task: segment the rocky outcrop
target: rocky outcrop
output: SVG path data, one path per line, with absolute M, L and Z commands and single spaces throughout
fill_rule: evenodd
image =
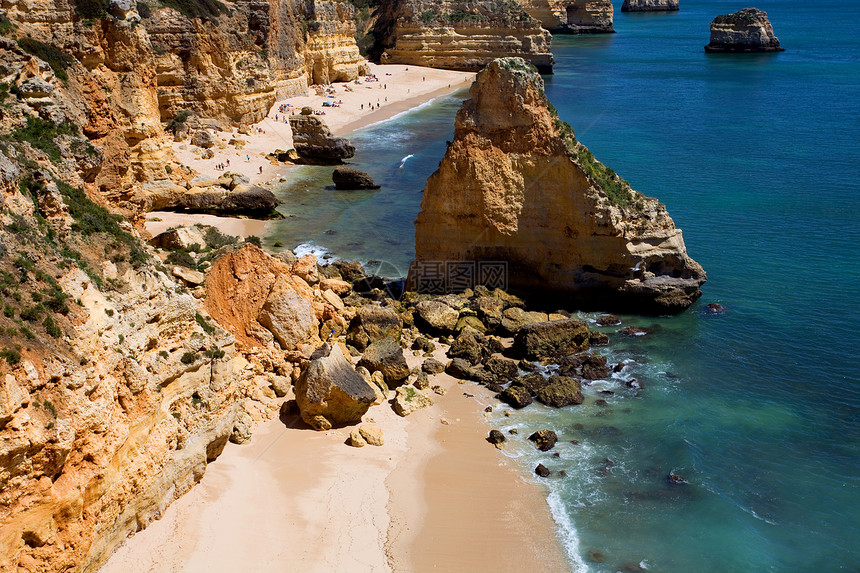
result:
M 390 337 L 386 337 L 373 343 L 367 348 L 358 365 L 366 368 L 370 372 L 381 372 L 387 385 L 391 387 L 401 383 L 409 376 L 410 370 L 405 359 L 401 346 Z
M 321 356 L 311 361 L 296 383 L 295 390 L 297 403 L 303 420 L 317 430 L 328 430 L 335 426 L 358 423 L 377 397 L 371 386 L 352 366 L 339 345 L 335 344 L 330 350 L 325 346 Z
M 337 190 L 355 190 L 380 189 L 379 185 L 375 184 L 371 176 L 361 171 L 352 168 L 338 167 L 333 172 L 332 179 Z
M 226 255 L 216 261 L 207 275 L 205 307 L 212 316 L 235 336 L 238 343 L 244 347 L 257 347 L 272 344 L 276 339 L 285 350 L 293 350 L 297 347 L 311 348 L 319 345 L 319 318 L 314 307 L 313 290 L 301 278 L 292 274 L 289 267 L 253 245 L 247 244 L 239 250 Z
M 346 138 L 334 137 L 323 120 L 313 115 L 299 115 L 289 117 L 290 126 L 292 130 L 294 147 L 300 161 L 304 163 L 328 165 L 342 163 L 344 159 L 354 157 L 355 149 Z
M 366 305 L 359 308 L 349 325 L 346 341 L 360 351 L 364 351 L 368 345 L 384 338 L 389 337 L 396 341 L 400 340 L 401 332 L 403 325 L 402 319 L 391 309 L 374 305 Z
M 746 8 L 741 11 L 716 17 L 712 22 L 710 28 L 710 42 L 705 48 L 705 53 L 737 53 L 760 52 L 777 52 L 784 51 L 775 35 L 771 24 L 766 13 L 755 8 Z
M 589 333 L 587 325 L 576 318 L 556 321 L 530 324 L 524 326 L 516 333 L 511 351 L 517 357 L 532 360 L 561 357 L 588 349 Z
M 524 9 L 533 17 L 540 21 L 542 26 L 554 34 L 581 34 L 614 33 L 613 22 L 613 6 L 611 0 L 524 0 L 522 4 Z
M 378 11 L 379 16 L 374 32 L 383 51 L 381 57 L 382 63 L 401 63 L 456 70 L 477 71 L 495 58 L 506 56 L 520 56 L 533 64 L 543 73 L 552 73 L 553 59 L 550 51 L 551 35 L 517 3 L 473 0 L 384 0 Z
M 641 12 L 664 11 L 679 11 L 679 0 L 624 0 L 621 8 L 621 12 Z
M 421 262 L 458 261 L 468 263 L 506 261 L 508 285 L 576 302 L 576 307 L 599 306 L 658 313 L 682 311 L 700 296 L 706 273 L 687 255 L 682 236 L 662 204 L 635 191 L 576 140 L 572 129 L 549 110 L 540 76 L 520 58 L 498 59 L 480 73 L 456 119 L 454 141 L 450 144 L 438 170 L 428 179 L 416 225 L 416 262 L 410 270 L 409 287 L 420 291 L 424 285 Z
M 132 202 L 140 206 L 141 211 L 182 211 L 211 213 L 229 215 L 244 215 L 260 218 L 270 218 L 279 202 L 270 190 L 254 185 L 240 185 L 230 186 L 217 183 L 204 187 L 193 185 L 178 185 L 168 180 L 161 180 L 143 186 L 143 190 L 133 198 Z

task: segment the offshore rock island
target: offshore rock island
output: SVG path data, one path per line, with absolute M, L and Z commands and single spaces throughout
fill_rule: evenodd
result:
M 428 180 L 416 226 L 416 261 L 508 261 L 510 287 L 568 295 L 577 304 L 599 304 L 659 313 L 683 311 L 699 297 L 706 276 L 701 266 L 687 255 L 682 236 L 662 204 L 631 189 L 630 185 L 592 155 L 548 106 L 540 76 L 520 58 L 496 60 L 479 73 L 468 100 L 457 114 L 455 136 L 438 169 Z M 421 282 L 413 272 L 412 285 Z
M 779 52 L 784 51 L 775 35 L 771 24 L 766 13 L 755 8 L 746 8 L 740 11 L 730 14 L 716 17 L 712 22 L 710 28 L 710 42 L 705 47 L 705 53 L 736 53 Z

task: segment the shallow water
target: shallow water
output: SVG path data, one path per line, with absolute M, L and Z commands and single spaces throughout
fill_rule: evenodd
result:
M 617 4 L 615 36 L 555 38 L 556 75 L 547 78 L 547 94 L 584 144 L 641 192 L 659 197 L 684 233 L 689 253 L 709 272 L 703 300 L 681 316 L 666 318 L 623 317 L 625 325 L 658 326 L 651 335 L 627 338 L 606 327 L 613 344 L 604 351 L 612 362 L 630 361 L 622 373 L 586 388 L 584 405 L 555 411 L 535 404 L 497 423 L 521 428 L 510 449 L 528 475 L 539 461 L 553 470 L 551 502 L 569 542 L 572 565 L 580 570 L 615 571 L 628 563 L 641 563 L 652 571 L 859 571 L 860 565 L 860 379 L 858 375 L 860 254 L 860 102 L 860 5 L 847 2 L 760 1 L 756 7 L 767 11 L 786 52 L 759 56 L 704 55 L 710 19 L 743 6 L 723 1 L 686 0 L 676 14 L 619 14 Z M 435 168 L 452 133 L 457 100 L 449 98 L 400 119 L 359 132 L 353 139 L 360 152 L 354 162 L 384 185 L 378 192 L 342 193 L 323 188 L 331 168 L 301 168 L 307 180 L 280 191 L 290 218 L 279 223 L 267 241 L 290 247 L 308 240 L 342 258 L 387 261 L 382 274 L 403 275 L 413 252 L 413 225 L 425 179 Z M 534 450 L 523 438 L 542 426 L 559 431 L 558 458 Z M 726 315 L 707 316 L 702 309 L 710 301 L 727 306 Z M 690 483 L 671 487 L 665 478 L 672 471 Z M 646 385 L 640 392 L 623 386 L 633 376 Z M 605 555 L 602 564 L 588 561 L 592 548 Z

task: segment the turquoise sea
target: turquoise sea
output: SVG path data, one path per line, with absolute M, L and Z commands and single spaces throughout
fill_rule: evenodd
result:
M 574 570 L 615 572 L 632 563 L 660 572 L 860 571 L 860 129 L 860 4 L 854 2 L 773 0 L 754 4 L 767 12 L 786 53 L 763 55 L 704 55 L 710 19 L 747 6 L 724 1 L 682 0 L 679 14 L 621 14 L 616 4 L 615 36 L 554 38 L 555 75 L 546 77 L 548 95 L 584 144 L 640 191 L 660 198 L 684 233 L 689 253 L 709 272 L 702 300 L 680 316 L 656 318 L 622 315 L 625 324 L 655 327 L 649 336 L 626 338 L 607 326 L 613 344 L 602 352 L 628 365 L 610 379 L 588 386 L 584 405 L 555 411 L 535 404 L 495 423 L 525 431 L 551 426 L 559 432 L 559 446 L 545 455 L 526 445 L 510 448 L 528 477 L 538 461 L 552 469 L 550 501 Z M 265 241 L 305 249 L 368 262 L 390 277 L 405 273 L 413 250 L 413 224 L 426 178 L 436 167 L 452 134 L 458 98 L 445 98 L 427 107 L 355 134 L 356 166 L 371 173 L 384 187 L 379 191 L 344 194 L 327 189 L 331 168 L 301 168 L 299 179 L 280 190 L 285 215 Z M 709 301 L 727 306 L 725 315 L 709 316 L 702 311 Z M 667 484 L 670 471 L 687 479 L 685 486 Z M 624 386 L 633 377 L 645 386 L 639 391 Z

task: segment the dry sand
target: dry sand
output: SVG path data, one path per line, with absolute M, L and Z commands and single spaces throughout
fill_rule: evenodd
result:
M 371 408 L 364 420 L 384 429 L 385 446 L 354 448 L 344 445 L 350 428 L 319 433 L 308 429 L 297 420 L 264 422 L 247 445 L 229 444 L 218 460 L 209 466 L 201 482 L 169 507 L 162 518 L 135 536 L 115 552 L 100 573 L 280 571 L 326 572 L 403 571 L 568 571 L 541 485 L 526 482 L 512 462 L 485 441 L 490 426 L 482 422 L 484 406 L 495 402 L 488 391 L 474 384 L 461 384 L 443 373 L 430 379 L 449 390 L 444 396 L 433 395 L 436 404 L 405 419 L 395 415 L 388 403 Z M 468 84 L 475 74 L 398 65 L 370 66 L 381 81 L 354 85 L 349 93 L 341 83 L 335 87 L 339 108 L 321 108 L 324 97 L 316 95 L 289 99 L 290 105 L 326 109 L 325 121 L 336 135 L 387 119 Z M 252 127 L 252 135 L 218 134 L 225 144 L 232 136 L 248 141 L 240 151 L 226 144 L 209 161 L 197 158 L 187 145 L 175 144 L 179 159 L 201 173 L 217 177 L 216 164 L 231 160 L 229 170 L 244 173 L 256 184 L 272 183 L 287 174 L 288 168 L 265 158 L 269 151 L 292 148 L 288 124 L 284 124 L 278 101 L 267 119 Z M 225 233 L 264 236 L 266 221 L 173 213 L 150 213 L 145 229 L 154 234 L 181 224 L 214 224 Z M 410 367 L 424 359 L 409 356 Z M 444 349 L 438 349 L 437 358 L 445 362 Z M 380 109 L 366 109 L 380 99 Z
M 254 185 L 272 185 L 287 177 L 293 166 L 272 161 L 267 155 L 277 149 L 288 150 L 292 148 L 292 134 L 280 106 L 287 104 L 296 111 L 306 106 L 325 113 L 322 117 L 335 135 L 346 135 L 360 128 L 387 120 L 438 97 L 446 95 L 471 84 L 476 74 L 404 65 L 381 65 L 369 63 L 370 72 L 380 80 L 368 82 L 364 77 L 358 82 L 338 83 L 333 85 L 333 98 L 316 94 L 315 90 L 309 90 L 309 95 L 290 98 L 276 102 L 266 118 L 250 127 L 249 135 L 238 134 L 237 130 L 215 133 L 214 158 L 202 159 L 199 149 L 186 142 L 174 142 L 173 149 L 179 161 L 204 175 L 216 178 L 227 171 L 241 173 L 247 176 Z M 250 235 L 265 236 L 266 221 L 192 214 L 153 212 L 148 214 L 145 229 L 154 236 L 170 227 L 199 223 L 215 226 L 225 233 L 245 237 Z M 323 101 L 342 101 L 338 108 L 322 107 Z M 230 144 L 231 139 L 244 142 L 240 149 Z M 370 110 L 370 104 L 376 105 L 380 107 Z
M 210 465 L 200 483 L 166 510 L 162 518 L 134 536 L 114 553 L 100 573 L 282 571 L 324 572 L 443 571 L 568 571 L 541 487 L 524 481 L 511 462 L 484 440 L 489 428 L 482 420 L 484 404 L 493 403 L 489 392 L 472 383 L 462 384 L 444 374 L 431 376 L 431 382 L 449 390 L 443 397 L 431 394 L 437 403 L 404 419 L 396 416 L 388 403 L 372 407 L 363 420 L 384 429 L 385 445 L 354 448 L 345 444 L 350 428 L 315 433 L 296 419 L 263 423 L 247 445 L 229 444 L 218 460 Z M 420 363 L 420 358 L 410 357 L 410 365 Z

